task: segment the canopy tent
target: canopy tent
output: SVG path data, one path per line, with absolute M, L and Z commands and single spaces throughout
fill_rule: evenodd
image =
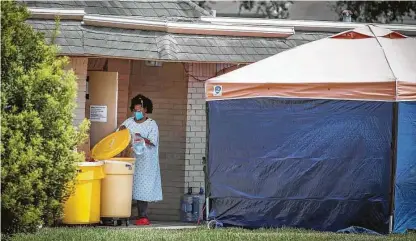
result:
M 212 204 L 211 215 L 225 224 L 249 227 L 272 227 L 289 226 L 334 231 L 352 226 L 360 226 L 384 233 L 389 230 L 390 217 L 394 212 L 394 232 L 403 232 L 416 226 L 416 40 L 391 31 L 369 25 L 364 28 L 348 31 L 289 50 L 234 71 L 206 81 L 206 97 L 208 101 L 208 183 Z
M 416 48 L 416 39 L 406 37 L 401 34 L 369 25 L 366 27 L 338 34 L 331 37 L 309 43 L 281 53 L 221 76 L 209 80 L 206 84 L 206 94 L 208 100 L 257 97 L 286 97 L 324 99 L 373 100 L 389 101 L 394 100 L 416 100 Z M 216 93 L 214 87 L 221 87 L 221 91 Z

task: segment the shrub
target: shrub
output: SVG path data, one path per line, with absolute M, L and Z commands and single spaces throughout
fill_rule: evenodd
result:
M 1 78 L 2 82 L 1 97 L 1 135 L 2 139 L 1 146 L 1 233 L 6 234 L 12 234 L 18 232 L 31 232 L 37 230 L 40 225 L 51 225 L 61 218 L 62 212 L 62 204 L 68 196 L 71 189 L 65 188 L 67 184 L 73 180 L 76 174 L 75 163 L 83 160 L 83 154 L 75 151 L 78 143 L 89 125 L 86 121 L 78 131 L 73 125 L 73 114 L 75 106 L 76 92 L 76 77 L 72 71 L 63 71 L 68 61 L 65 57 L 57 57 L 57 47 L 46 44 L 44 36 L 40 33 L 35 32 L 25 21 L 29 15 L 25 7 L 17 4 L 13 1 L 1 1 Z

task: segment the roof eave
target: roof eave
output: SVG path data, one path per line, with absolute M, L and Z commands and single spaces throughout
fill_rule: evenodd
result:
M 202 16 L 201 19 L 203 22 L 215 24 L 234 26 L 243 25 L 267 26 L 286 27 L 294 27 L 295 31 L 325 32 L 329 32 L 338 33 L 344 31 L 361 27 L 368 25 L 369 23 L 344 22 L 322 21 L 297 20 L 267 19 L 238 18 L 226 17 L 210 17 Z M 416 35 L 416 26 L 412 25 L 386 24 L 372 24 L 380 27 L 386 28 L 393 31 L 399 31 L 402 33 Z
M 253 63 L 253 61 L 226 61 L 222 60 L 208 61 L 197 60 L 187 59 L 164 59 L 150 58 L 142 57 L 144 58 L 136 57 L 131 57 L 127 56 L 125 57 L 109 55 L 97 54 L 76 54 L 68 52 L 61 52 L 57 54 L 60 56 L 78 57 L 97 58 L 106 58 L 121 59 L 134 60 L 151 61 L 155 61 L 169 63 L 202 63 L 223 64 L 230 64 L 230 63 L 238 65 L 245 65 Z

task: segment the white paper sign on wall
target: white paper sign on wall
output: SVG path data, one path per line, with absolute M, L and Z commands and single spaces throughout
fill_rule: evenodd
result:
M 90 108 L 90 121 L 93 122 L 107 122 L 107 106 L 99 105 L 91 105 Z

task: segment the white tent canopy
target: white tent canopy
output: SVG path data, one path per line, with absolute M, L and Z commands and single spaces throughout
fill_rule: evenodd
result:
M 278 54 L 229 73 L 211 79 L 206 82 L 206 94 L 207 100 L 261 97 L 319 98 L 323 99 L 380 100 L 384 101 L 407 100 L 416 100 L 416 39 L 407 37 L 395 32 L 369 25 L 361 28 L 345 32 L 300 46 Z

